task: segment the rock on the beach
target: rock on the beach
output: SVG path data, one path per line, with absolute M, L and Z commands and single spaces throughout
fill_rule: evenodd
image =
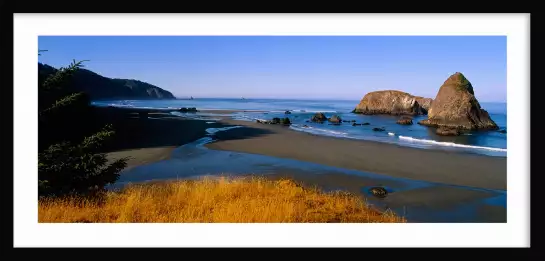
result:
M 440 127 L 436 129 L 436 134 L 444 136 L 457 136 L 461 134 L 459 130 L 455 128 L 445 127 Z
M 370 125 L 370 123 L 368 122 L 364 122 L 366 123 L 362 123 L 361 125 Z
M 376 114 L 407 115 L 421 115 L 425 113 L 415 96 L 404 92 L 393 90 L 385 90 L 383 91 L 378 91 L 367 93 L 352 112 L 355 113 L 371 115 Z
M 380 128 L 376 127 L 371 130 L 375 131 L 385 131 L 385 128 Z
M 412 125 L 413 123 L 412 118 L 408 117 L 403 117 L 399 119 L 396 123 L 402 125 Z
M 285 114 L 291 114 L 291 112 L 289 111 L 285 111 Z
M 288 118 L 280 118 L 276 117 L 271 120 L 261 120 L 257 119 L 256 121 L 257 123 L 268 124 L 275 124 L 290 125 L 291 123 L 290 119 Z
M 179 109 L 180 112 L 197 112 L 197 109 L 193 107 L 191 108 L 183 108 L 185 107 Z
M 354 123 L 356 122 L 352 123 L 352 126 L 360 126 L 363 124 L 359 123 Z
M 281 120 L 281 124 L 286 125 L 290 125 L 291 123 L 290 119 L 286 117 L 287 118 L 282 118 Z
M 372 195 L 377 197 L 382 198 L 386 197 L 388 195 L 388 191 L 385 188 L 381 187 L 373 187 L 369 189 L 369 191 Z
M 327 121 L 327 117 L 322 113 L 316 113 L 311 119 L 311 121 L 316 122 L 322 122 Z
M 471 83 L 466 78 L 462 73 L 458 72 L 449 77 L 440 88 L 436 97 L 432 103 L 431 107 L 428 112 L 428 118 L 419 122 L 419 124 L 435 127 L 447 127 L 472 130 L 479 129 L 498 129 L 497 125 L 490 117 L 487 111 L 481 108 L 479 103 L 475 97 L 473 87 Z
M 334 115 L 328 119 L 328 121 L 334 123 L 339 123 L 339 125 L 342 121 L 341 117 L 338 116 L 338 115 Z

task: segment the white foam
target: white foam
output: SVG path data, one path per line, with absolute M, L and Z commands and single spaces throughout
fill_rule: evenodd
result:
M 201 115 L 200 115 L 193 113 L 188 113 L 174 112 L 170 112 L 171 115 L 177 116 L 183 118 L 191 119 L 196 120 L 201 120 L 214 121 L 218 121 L 222 119 L 216 118 L 212 118 L 204 117 Z
M 306 110 L 302 109 L 300 110 L 288 110 L 292 113 L 339 113 L 338 111 L 324 110 Z M 271 111 L 267 111 L 270 113 L 285 113 L 286 110 L 282 111 L 275 110 Z
M 488 147 L 480 146 L 467 145 L 463 144 L 459 144 L 451 142 L 442 142 L 431 140 L 423 139 L 419 139 L 411 137 L 403 136 L 399 136 L 399 139 L 413 142 L 417 142 L 430 144 L 442 146 L 456 147 L 465 148 L 476 149 L 480 149 L 494 151 L 507 152 L 507 149 L 501 148 Z
M 339 137 L 344 137 L 348 134 L 347 133 L 336 131 L 335 131 L 324 129 L 317 128 L 309 126 L 307 127 L 303 127 L 297 124 L 291 124 L 289 128 L 294 130 L 301 131 L 314 134 L 330 136 Z
M 206 124 L 212 124 L 216 122 L 214 122 L 206 122 Z
M 205 116 L 209 116 L 226 117 L 233 115 L 229 113 L 230 114 L 224 114 L 214 113 L 200 112 L 196 112 L 197 115 Z
M 388 135 L 393 136 L 396 134 L 392 132 L 388 132 Z
M 243 127 L 244 126 L 229 126 L 231 127 L 215 128 L 207 128 L 206 131 L 208 134 L 208 135 L 212 135 L 218 132 L 229 130 L 231 129 Z

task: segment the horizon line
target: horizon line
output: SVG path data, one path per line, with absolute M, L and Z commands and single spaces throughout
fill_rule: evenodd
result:
M 362 98 L 357 99 L 339 98 L 305 98 L 285 97 L 231 97 L 198 97 L 189 95 L 187 96 L 178 96 L 174 95 L 176 100 L 186 100 L 190 98 L 188 97 L 193 97 L 193 99 L 233 99 L 242 100 L 242 98 L 246 99 L 244 100 L 254 99 L 275 100 L 275 99 L 280 100 L 319 100 L 342 101 L 361 101 Z M 499 101 L 483 100 L 479 100 L 479 102 L 494 103 L 507 103 L 507 101 Z M 435 98 L 430 98 L 433 99 Z

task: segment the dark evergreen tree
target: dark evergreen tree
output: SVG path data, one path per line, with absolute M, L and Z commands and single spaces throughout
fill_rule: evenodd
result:
M 126 165 L 126 159 L 121 159 L 108 163 L 106 156 L 101 150 L 103 144 L 115 134 L 111 125 L 107 125 L 98 131 L 94 128 L 93 111 L 89 98 L 85 93 L 75 92 L 69 87 L 71 78 L 75 72 L 83 66 L 83 61 L 78 62 L 74 61 L 67 67 L 62 67 L 51 75 L 39 74 L 39 99 L 38 103 L 39 123 L 39 144 L 38 187 L 40 196 L 89 195 L 102 191 L 106 185 L 114 182 L 119 178 L 119 173 Z

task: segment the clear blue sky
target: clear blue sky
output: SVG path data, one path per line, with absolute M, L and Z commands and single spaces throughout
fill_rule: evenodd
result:
M 40 36 L 38 48 L 49 50 L 39 57 L 39 61 L 56 67 L 65 66 L 73 60 L 91 60 L 86 63 L 87 68 L 106 77 L 136 79 L 153 84 L 170 91 L 177 97 L 291 98 L 350 99 L 359 101 L 367 92 L 386 89 L 395 89 L 422 96 L 434 98 L 441 84 L 452 74 L 458 71 L 463 73 L 472 82 L 477 98 L 481 101 L 506 101 L 506 37 L 499 36 L 274 36 L 77 36 Z

